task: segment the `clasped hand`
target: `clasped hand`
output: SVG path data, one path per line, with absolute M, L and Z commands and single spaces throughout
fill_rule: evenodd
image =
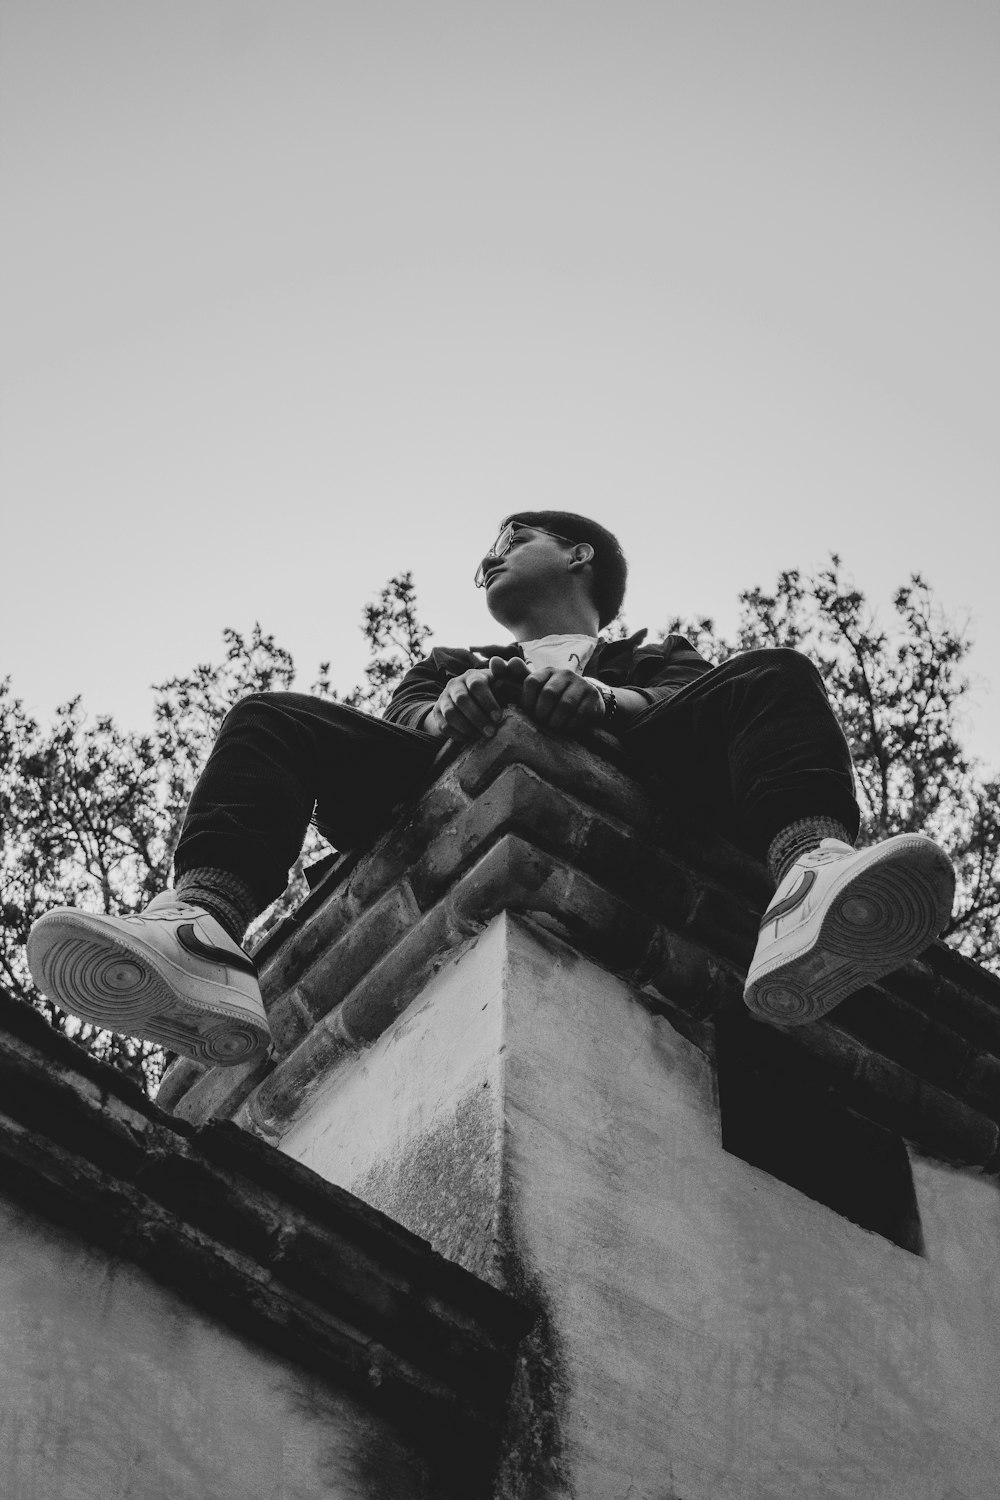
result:
M 505 704 L 515 702 L 536 722 L 554 731 L 570 732 L 598 725 L 604 715 L 604 700 L 598 688 L 573 671 L 548 667 L 531 671 L 523 658 L 506 659 L 492 656 L 486 668 L 471 669 L 451 679 L 421 726 L 426 732 L 463 741 L 492 736 Z

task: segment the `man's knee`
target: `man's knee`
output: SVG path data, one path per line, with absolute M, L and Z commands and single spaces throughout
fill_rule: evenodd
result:
M 297 695 L 276 691 L 260 691 L 248 694 L 234 703 L 227 712 L 226 719 L 243 718 L 262 712 L 266 713 L 285 706 L 285 701 Z
M 330 699 L 291 691 L 268 690 L 251 693 L 236 702 L 229 710 L 220 729 L 220 734 L 259 733 L 282 736 L 303 734 L 311 736 L 339 733 L 354 737 L 360 736 L 365 743 L 376 737 L 396 736 L 398 732 L 373 715 Z
M 227 731 L 254 726 L 269 725 L 299 717 L 303 709 L 308 709 L 311 700 L 307 695 L 286 691 L 269 690 L 247 694 L 230 707 L 223 721 L 222 728 Z
M 730 660 L 741 665 L 744 670 L 755 675 L 766 675 L 789 681 L 807 681 L 812 685 L 818 682 L 822 685 L 822 677 L 815 663 L 800 651 L 787 647 L 758 648 L 741 653 Z

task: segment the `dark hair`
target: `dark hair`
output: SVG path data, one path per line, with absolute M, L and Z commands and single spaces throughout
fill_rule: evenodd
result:
M 594 548 L 592 597 L 599 613 L 599 622 L 601 629 L 611 623 L 619 613 L 624 599 L 627 576 L 627 563 L 617 538 L 603 526 L 578 514 L 553 510 L 514 512 L 503 519 L 501 527 L 514 523 L 555 533 L 575 543 L 585 542 Z

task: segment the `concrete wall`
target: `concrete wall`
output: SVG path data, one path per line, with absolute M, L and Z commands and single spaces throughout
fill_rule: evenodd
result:
M 445 964 L 421 996 L 368 1051 L 344 1061 L 282 1143 L 288 1153 L 381 1208 L 481 1275 L 531 1293 L 541 1309 L 543 1379 L 523 1379 L 518 1400 L 549 1409 L 521 1413 L 501 1491 L 514 1496 L 571 1495 L 576 1500 L 956 1500 L 995 1500 L 1000 1472 L 1000 1204 L 995 1183 L 923 1162 L 913 1164 L 928 1256 L 912 1256 L 722 1150 L 711 1063 L 623 983 L 525 923 L 500 915 L 475 944 Z
M 9 1500 L 356 1500 L 374 1497 L 427 1500 L 428 1492 L 415 1465 L 392 1430 L 348 1398 L 208 1319 L 145 1274 L 23 1210 L 0 1201 L 0 1497 Z

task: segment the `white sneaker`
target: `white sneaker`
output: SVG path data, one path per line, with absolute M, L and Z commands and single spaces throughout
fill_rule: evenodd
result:
M 34 923 L 28 938 L 27 956 L 31 974 L 46 996 L 68 1012 L 102 1028 L 156 1042 L 203 1063 L 229 1065 L 250 1060 L 268 1048 L 270 1035 L 253 960 L 205 910 L 181 901 L 170 891 L 157 896 L 139 916 L 109 917 L 64 907 L 51 910 Z
M 817 1020 L 851 994 L 919 954 L 943 930 L 951 914 L 956 879 L 950 861 L 937 844 L 923 835 L 905 834 L 859 851 L 836 839 L 824 839 L 819 847 L 801 856 L 783 880 L 762 919 L 757 947 L 748 974 L 744 1000 L 753 1013 L 784 1026 Z

